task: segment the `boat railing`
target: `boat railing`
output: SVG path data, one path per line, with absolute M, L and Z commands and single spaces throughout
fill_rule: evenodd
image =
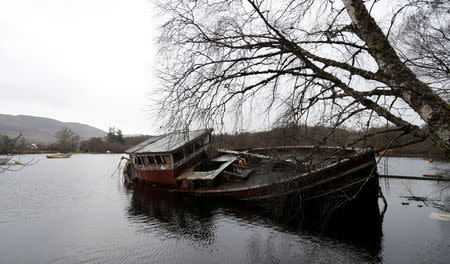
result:
M 174 169 L 174 165 L 169 165 L 165 164 L 167 165 L 136 165 L 139 169 L 156 170 L 172 170 Z

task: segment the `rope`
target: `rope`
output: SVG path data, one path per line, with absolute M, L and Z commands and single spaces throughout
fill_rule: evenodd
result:
M 122 160 L 127 160 L 129 159 L 125 157 L 121 157 L 121 158 L 118 165 L 114 171 L 110 176 L 110 177 L 114 176 L 114 175 L 119 169 L 121 165 Z

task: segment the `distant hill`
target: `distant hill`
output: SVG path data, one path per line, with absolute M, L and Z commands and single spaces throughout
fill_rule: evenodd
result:
M 36 143 L 47 144 L 55 142 L 55 133 L 65 127 L 67 127 L 71 129 L 83 139 L 88 139 L 92 137 L 103 137 L 108 133 L 102 130 L 85 124 L 70 122 L 63 122 L 49 118 L 21 115 L 14 115 L 0 114 L 0 134 L 9 136 L 10 137 L 16 137 L 20 132 L 28 143 Z

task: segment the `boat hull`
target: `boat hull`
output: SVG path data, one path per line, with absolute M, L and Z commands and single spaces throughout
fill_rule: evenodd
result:
M 350 190 L 359 190 L 366 185 L 375 182 L 372 193 L 377 197 L 378 187 L 378 175 L 376 169 L 376 164 L 373 152 L 361 152 L 312 171 L 295 173 L 290 172 L 290 176 L 275 182 L 258 182 L 251 184 L 218 184 L 215 186 L 205 186 L 197 188 L 180 184 L 177 186 L 163 186 L 152 183 L 156 189 L 196 196 L 205 197 L 214 197 L 229 198 L 241 200 L 268 200 L 300 193 L 303 201 L 318 198 L 325 195 L 332 195 L 344 193 Z M 265 170 L 254 173 L 253 177 L 265 177 Z
M 2 165 L 6 164 L 9 160 L 11 158 L 0 158 L 0 165 Z
M 370 181 L 378 183 L 378 177 L 375 160 L 373 154 L 367 153 L 339 163 L 330 165 L 325 168 L 310 172 L 301 174 L 288 180 L 273 184 L 250 186 L 243 188 L 232 188 L 224 189 L 218 188 L 186 190 L 182 189 L 169 189 L 169 191 L 178 192 L 196 196 L 211 197 L 224 197 L 242 200 L 265 199 L 274 199 L 291 194 L 302 193 L 303 200 L 318 198 L 325 195 L 331 195 L 337 192 L 341 192 L 352 189 L 357 189 L 366 184 Z
M 50 158 L 56 159 L 61 158 L 70 158 L 71 154 L 59 153 L 61 154 L 48 155 L 45 157 Z

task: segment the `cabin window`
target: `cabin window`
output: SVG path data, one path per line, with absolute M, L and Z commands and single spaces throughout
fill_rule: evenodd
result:
M 170 165 L 171 164 L 171 160 L 170 155 L 163 155 L 162 157 L 164 158 L 165 164 Z
M 157 164 L 153 156 L 147 156 L 148 160 L 149 160 L 149 164 L 152 165 L 153 165 Z
M 173 153 L 174 163 L 176 163 L 183 159 L 184 158 L 184 154 L 183 149 L 182 149 L 178 151 Z
M 164 165 L 168 164 L 169 165 L 171 164 L 171 160 L 170 155 L 151 155 L 147 156 L 139 156 L 135 158 L 135 163 L 140 165 L 143 164 L 152 166 L 157 165 Z M 179 152 L 181 155 L 184 153 L 182 151 Z M 184 157 L 182 156 L 180 160 Z
M 193 144 L 190 144 L 186 146 L 185 151 L 185 155 L 188 156 L 194 152 L 194 148 Z
M 202 148 L 203 147 L 203 143 L 201 139 L 199 140 L 197 140 L 194 144 L 195 149 L 196 151 Z
M 157 162 L 157 164 L 162 165 L 164 164 L 164 158 L 163 160 L 162 156 L 158 155 L 156 156 L 155 157 L 155 158 Z

